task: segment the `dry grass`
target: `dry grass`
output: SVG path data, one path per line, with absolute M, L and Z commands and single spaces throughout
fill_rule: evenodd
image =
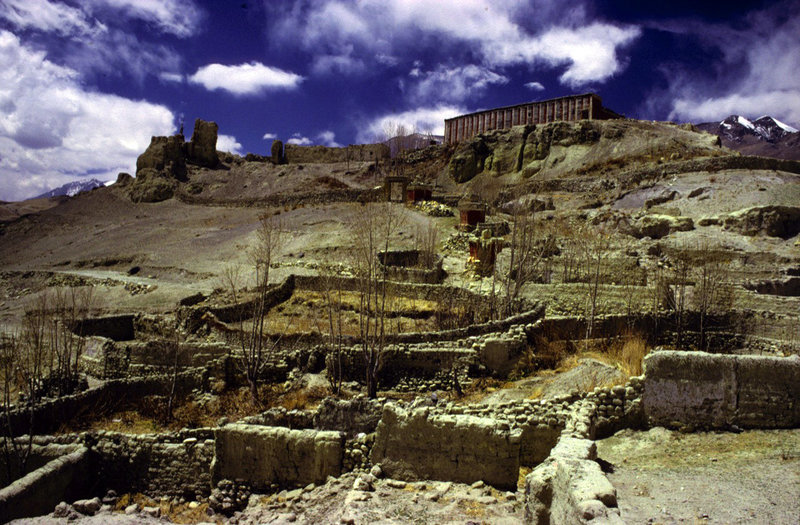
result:
M 122 512 L 128 506 L 135 503 L 142 507 L 159 507 L 161 510 L 161 516 L 169 519 L 171 523 L 186 524 L 204 522 L 209 522 L 210 519 L 207 512 L 208 508 L 208 503 L 200 503 L 194 508 L 190 508 L 189 503 L 174 504 L 168 499 L 160 500 L 156 500 L 140 493 L 132 494 L 128 493 L 120 496 L 114 508 L 115 511 Z M 222 520 L 216 519 L 213 523 L 221 524 Z
M 643 359 L 650 352 L 651 348 L 644 337 L 638 334 L 629 334 L 613 340 L 609 343 L 596 341 L 591 344 L 583 346 L 578 352 L 567 355 L 560 360 L 556 368 L 556 373 L 563 373 L 576 367 L 582 359 L 592 358 L 615 367 L 627 377 L 636 376 L 643 374 Z
M 527 475 L 531 473 L 533 469 L 532 467 L 521 466 L 519 470 L 518 480 L 517 487 L 519 491 L 524 491 L 525 487 L 525 479 Z
M 328 333 L 327 304 L 323 293 L 306 290 L 297 290 L 288 301 L 272 309 L 267 316 L 267 332 L 296 334 L 309 333 Z M 387 328 L 390 333 L 427 331 L 435 330 L 434 313 L 439 306 L 437 302 L 391 295 L 387 300 Z M 360 295 L 355 291 L 343 291 L 341 305 L 344 335 L 354 336 L 358 335 L 359 327 Z

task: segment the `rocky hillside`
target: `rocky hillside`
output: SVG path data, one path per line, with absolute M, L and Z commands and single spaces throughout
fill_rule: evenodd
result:
M 520 126 L 505 130 L 494 130 L 459 144 L 450 160 L 449 173 L 457 183 L 467 182 L 480 173 L 517 176 L 521 179 L 550 179 L 583 174 L 603 174 L 619 170 L 690 159 L 724 156 L 733 153 L 721 147 L 718 138 L 710 134 L 698 133 L 693 126 L 628 120 L 557 122 L 542 126 Z

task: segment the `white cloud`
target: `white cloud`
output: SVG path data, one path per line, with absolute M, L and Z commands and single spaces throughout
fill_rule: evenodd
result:
M 488 42 L 484 53 L 495 63 L 509 65 L 524 63 L 534 64 L 543 63 L 553 67 L 567 67 L 559 80 L 570 87 L 577 87 L 595 81 L 604 81 L 622 69 L 622 65 L 617 56 L 617 48 L 627 45 L 640 35 L 640 30 L 635 27 L 619 27 L 601 22 L 577 28 L 555 27 L 535 37 L 524 36 Z
M 288 46 L 299 44 L 316 58 L 339 57 L 351 62 L 361 60 L 366 66 L 363 71 L 371 71 L 370 64 L 384 65 L 374 57 L 408 56 L 412 50 L 414 54 L 479 56 L 486 68 L 492 70 L 503 67 L 526 64 L 533 67 L 565 68 L 561 78 L 562 83 L 573 87 L 607 79 L 625 66 L 617 55 L 618 49 L 632 42 L 640 34 L 637 27 L 593 22 L 580 4 L 554 2 L 539 2 L 535 7 L 512 0 L 346 0 L 322 0 L 297 6 L 285 18 L 276 22 L 276 30 L 271 32 L 272 38 Z
M 320 143 L 326 146 L 331 147 L 342 147 L 342 145 L 335 140 L 335 132 L 327 130 L 320 133 L 317 137 Z
M 106 29 L 104 25 L 95 20 L 90 20 L 86 13 L 80 9 L 61 3 L 44 0 L 4 0 L 0 5 L 0 17 L 4 18 L 16 27 L 22 29 L 32 29 L 47 32 L 51 32 L 64 36 L 96 34 Z
M 312 66 L 312 72 L 316 74 L 357 74 L 366 70 L 366 65 L 363 60 L 351 57 L 349 53 L 338 55 L 324 55 L 315 57 Z
M 308 146 L 313 144 L 313 141 L 307 137 L 303 136 L 299 133 L 295 133 L 291 138 L 287 140 L 287 143 L 290 144 L 304 146 Z
M 717 26 L 701 24 L 677 26 L 666 30 L 693 33 L 707 47 L 723 56 L 719 69 L 711 69 L 705 76 L 695 71 L 684 71 L 677 67 L 669 72 L 670 85 L 659 97 L 669 99 L 671 106 L 670 119 L 698 121 L 716 121 L 733 114 L 741 114 L 755 118 L 768 114 L 797 127 L 800 122 L 800 41 L 797 37 L 800 32 L 800 16 L 785 17 L 787 3 L 778 3 L 762 11 L 751 14 L 733 29 L 729 26 Z
M 168 134 L 174 131 L 173 114 L 164 106 L 86 90 L 82 85 L 77 71 L 49 62 L 43 52 L 35 51 L 23 45 L 17 36 L 7 31 L 0 31 L 0 199 L 13 200 L 30 197 L 73 180 L 92 175 L 102 180 L 113 179 L 119 171 L 134 172 L 136 159 L 147 147 L 151 136 Z
M 387 129 L 396 129 L 401 126 L 406 130 L 411 130 L 422 133 L 431 133 L 435 135 L 444 135 L 444 120 L 468 112 L 465 108 L 451 105 L 442 105 L 434 107 L 422 108 L 379 116 L 366 123 L 356 136 L 359 143 L 369 143 L 383 139 Z
M 181 83 L 184 81 L 184 77 L 182 74 L 171 72 L 162 72 L 158 75 L 160 80 L 170 83 Z
M 158 28 L 161 32 L 171 34 L 183 38 L 191 36 L 195 33 L 203 18 L 203 12 L 193 0 L 89 0 L 90 6 L 95 9 L 110 9 L 122 13 L 132 19 L 140 19 Z
M 774 115 L 779 119 L 784 119 L 795 124 L 800 122 L 800 89 L 795 90 L 758 92 L 754 93 L 732 94 L 725 96 L 702 98 L 679 98 L 674 101 L 670 119 L 685 119 L 693 121 L 716 121 L 733 114 L 737 114 L 756 118 L 765 114 Z
M 544 85 L 539 82 L 535 81 L 531 81 L 524 84 L 525 87 L 534 91 L 542 91 L 545 89 Z
M 264 134 L 262 138 L 264 140 L 272 140 L 277 139 L 277 134 L 269 132 L 268 132 Z
M 298 86 L 303 79 L 301 76 L 256 62 L 232 66 L 228 66 L 220 64 L 212 64 L 199 68 L 196 73 L 189 77 L 189 81 L 201 85 L 209 90 L 221 89 L 236 95 L 253 95 L 269 89 L 292 89 Z
M 413 99 L 418 102 L 429 101 L 440 101 L 459 102 L 470 98 L 480 96 L 490 85 L 502 85 L 508 83 L 508 78 L 485 68 L 473 65 L 448 68 L 440 65 L 435 71 L 423 72 L 415 67 L 408 75 L 415 79 L 419 79 L 411 89 Z
M 218 151 L 229 152 L 238 155 L 242 155 L 242 144 L 239 143 L 234 136 L 227 135 L 223 134 L 219 134 L 217 138 L 217 145 L 216 147 Z
M 150 0 L 142 2 L 127 2 L 115 0 L 93 0 L 81 3 L 74 7 L 65 3 L 48 0 L 3 0 L 0 4 L 0 19 L 6 19 L 16 28 L 22 31 L 46 34 L 58 38 L 47 46 L 49 60 L 76 70 L 86 77 L 99 73 L 116 76 L 129 75 L 140 81 L 147 75 L 158 71 L 179 69 L 181 59 L 178 54 L 161 41 L 148 42 L 146 33 L 133 33 L 127 18 L 119 13 L 128 14 L 128 7 L 134 10 L 133 15 L 156 7 Z M 173 19 L 194 20 L 192 7 L 184 1 L 173 0 L 160 5 L 159 9 L 171 9 Z M 187 18 L 175 10 L 186 8 Z M 170 19 L 165 13 L 164 20 Z

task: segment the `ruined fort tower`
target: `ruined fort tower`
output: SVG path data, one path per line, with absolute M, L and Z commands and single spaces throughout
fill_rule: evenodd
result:
M 557 121 L 572 121 L 586 119 L 591 120 L 621 118 L 621 115 L 603 107 L 601 99 L 597 94 L 585 94 L 562 97 L 538 102 L 532 102 L 477 112 L 445 120 L 444 139 L 446 144 L 453 144 L 472 137 L 477 134 L 494 129 L 508 128 L 512 126 L 527 124 L 542 124 Z

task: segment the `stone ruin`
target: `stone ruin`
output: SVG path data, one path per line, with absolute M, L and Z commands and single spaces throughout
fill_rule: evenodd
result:
M 49 513 L 62 501 L 76 501 L 69 509 L 91 514 L 103 505 L 102 495 L 108 490 L 193 499 L 205 498 L 227 512 L 244 502 L 248 493 L 285 491 L 287 498 L 300 497 L 304 487 L 355 471 L 354 491 L 370 490 L 381 481 L 372 472 L 399 482 L 432 480 L 486 484 L 501 490 L 515 491 L 522 467 L 529 469 L 521 498 L 527 523 L 621 523 L 615 489 L 599 466 L 595 441 L 626 428 L 642 429 L 657 426 L 703 429 L 797 428 L 800 424 L 800 360 L 796 358 L 659 350 L 645 357 L 645 375 L 630 378 L 625 384 L 541 399 L 524 399 L 485 406 L 420 399 L 410 402 L 358 397 L 348 400 L 326 399 L 313 411 L 274 408 L 236 422 L 170 433 L 137 435 L 106 431 L 50 435 L 65 421 L 93 406 L 98 410 L 118 400 L 166 393 L 170 383 L 161 354 L 137 338 L 158 333 L 162 324 L 156 316 L 118 316 L 83 321 L 81 332 L 93 334 L 82 364 L 86 370 L 103 370 L 109 380 L 99 387 L 44 403 L 39 409 L 30 472 L 18 480 L 4 480 L 0 495 L 0 514 L 7 519 Z M 464 380 L 479 374 L 505 378 L 528 353 L 535 357 L 543 336 L 552 342 L 584 333 L 585 319 L 544 317 L 541 306 L 511 318 L 448 331 L 396 335 L 385 352 L 383 383 L 420 392 L 452 389 L 453 369 Z M 211 382 L 229 372 L 225 345 L 201 343 L 191 349 L 176 383 L 179 392 L 206 392 Z M 596 320 L 595 337 L 610 338 L 632 328 L 654 334 L 654 326 L 668 326 L 669 319 L 607 315 Z M 271 364 L 285 380 L 294 368 L 312 370 L 313 347 L 280 356 Z M 322 286 L 317 277 L 294 277 L 274 289 L 274 304 L 287 300 L 289 288 Z M 355 345 L 345 350 L 344 373 L 354 379 L 364 372 L 359 349 Z M 181 308 L 183 323 L 194 323 L 207 308 L 202 297 L 192 297 Z M 737 336 L 715 328 L 713 340 L 715 349 L 762 344 L 758 339 L 728 342 Z M 28 414 L 24 410 L 7 414 L 12 435 L 25 433 Z M 437 293 L 441 286 L 396 284 L 416 296 Z M 221 318 L 247 314 L 246 303 L 213 310 Z M 688 318 L 686 337 L 698 320 Z
M 134 202 L 157 202 L 171 198 L 176 190 L 178 181 L 185 182 L 187 178 L 187 164 L 214 169 L 219 163 L 216 147 L 219 126 L 214 122 L 207 122 L 197 118 L 191 140 L 186 142 L 182 134 L 166 137 L 162 136 L 152 137 L 150 144 L 144 153 L 137 158 L 136 178 L 130 182 L 129 195 Z

